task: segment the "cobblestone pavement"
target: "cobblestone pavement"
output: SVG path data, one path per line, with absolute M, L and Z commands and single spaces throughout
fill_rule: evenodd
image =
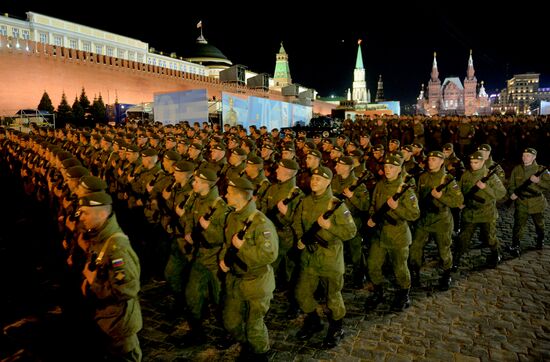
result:
M 523 242 L 524 252 L 520 258 L 511 260 L 506 253 L 504 262 L 495 269 L 485 269 L 483 265 L 488 251 L 475 241 L 472 250 L 464 259 L 459 271 L 453 274 L 453 287 L 447 292 L 437 291 L 438 267 L 437 252 L 433 243 L 427 247 L 426 265 L 421 272 L 422 288 L 411 291 L 412 306 L 402 313 L 390 313 L 388 304 L 384 304 L 374 311 L 364 314 L 363 305 L 369 290 L 353 290 L 346 285 L 343 293 L 347 311 L 344 323 L 346 334 L 340 345 L 332 350 L 324 350 L 320 348 L 326 329 L 307 342 L 298 341 L 294 336 L 303 323 L 304 315 L 289 321 L 285 315 L 288 304 L 283 293 L 277 293 L 266 319 L 272 345 L 270 361 L 316 361 L 320 360 L 357 361 L 537 361 L 550 360 L 550 246 L 541 251 L 533 250 L 534 225 L 530 222 Z M 0 337 L 0 360 L 60 361 L 68 355 L 81 361 L 82 350 L 76 343 L 71 350 L 70 341 L 78 340 L 78 333 L 65 329 L 60 317 L 58 283 L 51 275 L 43 275 L 48 268 L 34 253 L 31 259 L 17 257 L 33 247 L 40 251 L 49 249 L 37 241 L 44 232 L 36 223 L 43 214 L 28 215 L 28 205 L 1 215 L 4 220 L 17 220 L 22 214 L 31 219 L 0 225 L 11 230 L 0 235 L 0 280 L 8 292 L 5 296 L 6 307 L 0 313 L 0 327 L 4 330 Z M 239 353 L 238 344 L 224 351 L 215 348 L 215 341 L 224 333 L 212 312 L 205 324 L 208 340 L 204 346 L 183 349 L 178 346 L 188 326 L 184 319 L 171 317 L 168 311 L 170 302 L 165 283 L 151 281 L 143 284 L 141 300 L 145 325 L 140 336 L 145 361 L 233 361 Z M 505 244 L 509 242 L 513 223 L 512 210 L 501 208 L 498 233 Z M 393 287 L 390 279 L 386 286 L 388 303 L 392 299 Z M 550 211 L 546 210 L 546 221 L 549 226 Z M 14 248 L 7 242 L 18 238 Z M 69 348 L 65 355 L 60 351 Z

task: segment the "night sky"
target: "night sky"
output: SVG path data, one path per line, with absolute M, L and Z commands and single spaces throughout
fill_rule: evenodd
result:
M 380 73 L 383 77 L 386 98 L 409 103 L 414 102 L 422 83 L 427 83 L 430 76 L 433 52 L 437 52 L 441 80 L 449 76 L 465 77 L 469 52 L 473 48 L 474 64 L 478 81 L 484 80 L 487 92 L 491 93 L 505 87 L 505 80 L 520 72 L 541 72 L 541 86 L 550 87 L 550 61 L 543 55 L 550 44 L 548 18 L 539 6 L 526 0 L 509 6 L 501 2 L 453 2 L 453 9 L 448 5 L 427 3 L 399 5 L 395 2 L 381 1 L 377 3 L 390 5 L 371 5 L 365 1 L 362 10 L 355 7 L 352 2 L 333 2 L 328 6 L 320 7 L 318 2 L 308 2 L 304 11 L 293 8 L 298 2 L 275 1 L 271 2 L 258 2 L 245 6 L 240 2 L 226 2 L 222 5 L 201 1 L 196 6 L 187 1 L 181 1 L 177 9 L 168 2 L 148 2 L 144 5 L 121 5 L 114 1 L 79 2 L 76 6 L 56 6 L 54 2 L 5 0 L 0 3 L 0 11 L 25 18 L 25 11 L 32 11 L 138 39 L 163 52 L 184 55 L 187 47 L 195 41 L 199 33 L 196 24 L 202 19 L 204 35 L 209 42 L 219 48 L 233 63 L 246 65 L 252 71 L 273 74 L 276 54 L 282 40 L 289 56 L 291 74 L 294 82 L 316 89 L 322 96 L 344 96 L 347 88 L 351 88 L 357 50 L 357 39 L 363 39 L 363 57 L 367 74 L 367 82 L 373 99 L 376 93 L 376 82 Z

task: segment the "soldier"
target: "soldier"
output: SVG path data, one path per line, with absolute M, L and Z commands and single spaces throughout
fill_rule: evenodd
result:
M 255 188 L 253 195 L 254 195 L 254 201 L 258 204 L 256 205 L 261 205 L 264 196 L 269 188 L 271 184 L 267 178 L 264 173 L 263 164 L 263 160 L 257 156 L 253 156 L 248 158 L 246 162 L 245 172 L 247 177 L 251 181 Z
M 276 226 L 279 239 L 279 250 L 278 257 L 272 265 L 277 279 L 277 285 L 280 290 L 287 290 L 290 304 L 287 314 L 289 318 L 295 317 L 298 311 L 298 307 L 293 288 L 297 280 L 297 276 L 299 260 L 299 255 L 294 247 L 295 243 L 293 230 L 291 228 L 295 210 L 299 202 L 305 194 L 296 186 L 296 176 L 299 167 L 296 161 L 284 159 L 279 162 L 276 173 L 278 182 L 270 186 L 267 190 L 264 197 L 261 202 L 260 209 Z M 282 203 L 286 198 L 291 202 L 287 204 Z
M 444 162 L 444 154 L 440 151 L 433 151 L 428 154 L 428 172 L 422 174 L 419 179 L 417 188 L 420 201 L 421 215 L 415 226 L 414 237 L 410 249 L 410 269 L 413 286 L 420 287 L 420 269 L 423 263 L 423 249 L 431 235 L 434 239 L 438 246 L 442 265 L 443 273 L 440 279 L 439 286 L 441 290 L 448 290 L 451 282 L 452 252 L 451 254 L 451 237 L 453 229 L 453 219 L 449 208 L 456 208 L 463 204 L 464 198 L 454 177 L 448 174 L 443 166 Z M 441 190 L 436 189 L 443 186 Z
M 487 169 L 484 164 L 484 157 L 481 152 L 477 151 L 470 156 L 470 169 L 463 174 L 459 182 L 459 185 L 464 196 L 464 205 L 462 205 L 461 231 L 458 238 L 458 242 L 453 259 L 453 269 L 457 271 L 461 257 L 469 248 L 470 242 L 477 227 L 481 227 L 480 238 L 488 244 L 491 250 L 491 253 L 487 260 L 488 267 L 495 268 L 501 260 L 500 247 L 496 234 L 496 222 L 498 217 L 498 213 L 495 202 L 506 195 L 506 190 L 499 177 L 494 174 L 489 175 Z
M 303 325 L 296 335 L 299 340 L 308 340 L 316 333 L 323 329 L 318 312 L 320 307 L 314 296 L 316 290 L 321 279 L 325 287 L 327 300 L 329 327 L 323 343 L 324 348 L 333 348 L 338 344 L 344 333 L 342 321 L 346 313 L 345 307 L 341 292 L 344 284 L 344 265 L 343 242 L 352 238 L 356 235 L 357 229 L 347 205 L 338 203 L 338 199 L 333 196 L 331 187 L 332 173 L 328 168 L 322 166 L 314 169 L 311 181 L 311 194 L 305 197 L 296 210 L 293 225 L 298 242 L 297 246 L 301 251 L 301 267 L 299 279 L 296 288 L 296 294 L 300 307 L 307 315 Z M 326 219 L 322 216 L 329 210 L 333 213 Z
M 204 343 L 206 339 L 201 322 L 205 302 L 208 295 L 213 304 L 219 306 L 221 294 L 221 282 L 218 276 L 218 255 L 224 243 L 223 230 L 229 210 L 224 200 L 220 197 L 216 184 L 218 177 L 213 170 L 205 168 L 194 171 L 193 193 L 188 199 L 185 205 L 182 220 L 185 230 L 185 240 L 194 248 L 188 280 L 185 290 L 186 301 L 190 312 L 189 321 L 190 332 L 186 335 L 183 342 L 184 346 Z
M 410 306 L 409 291 L 411 285 L 410 274 L 407 264 L 412 237 L 408 222 L 415 221 L 420 215 L 417 198 L 413 190 L 409 188 L 400 198 L 394 201 L 393 196 L 402 191 L 405 186 L 402 174 L 402 158 L 396 155 L 389 155 L 385 158 L 384 171 L 385 178 L 377 183 L 372 196 L 372 204 L 375 214 L 381 210 L 387 210 L 377 224 L 372 215 L 366 224 L 371 228 L 378 227 L 372 231 L 371 246 L 367 262 L 369 275 L 374 287 L 372 294 L 366 299 L 365 308 L 370 311 L 383 301 L 383 285 L 384 278 L 382 270 L 385 260 L 389 256 L 399 289 L 392 304 L 391 309 L 395 311 L 400 311 Z
M 487 169 L 489 169 L 493 167 L 497 169 L 494 171 L 504 185 L 506 182 L 505 172 L 504 172 L 503 168 L 492 159 L 491 154 L 492 149 L 490 145 L 488 144 L 482 144 L 476 149 L 483 155 L 484 165 Z
M 460 157 L 466 156 L 470 150 L 470 147 L 475 134 L 475 129 L 469 121 L 467 117 L 463 117 L 461 120 L 457 130 L 457 136 L 458 140 Z
M 112 199 L 106 192 L 95 192 L 79 198 L 80 221 L 86 232 L 88 244 L 87 252 L 89 260 L 83 270 L 84 280 L 82 284 L 82 292 L 89 300 L 94 311 L 94 319 L 106 337 L 108 360 L 140 361 L 142 356 L 137 333 L 142 327 L 142 319 L 138 296 L 140 289 L 140 267 L 139 260 L 133 250 L 127 237 L 120 228 L 112 209 Z
M 216 172 L 219 177 L 225 174 L 227 168 L 226 149 L 224 145 L 219 142 L 211 147 L 210 160 L 206 167 Z
M 544 217 L 543 213 L 548 204 L 543 192 L 550 188 L 550 175 L 547 169 L 540 166 L 536 163 L 537 151 L 533 148 L 527 148 L 523 151 L 522 158 L 523 164 L 517 166 L 512 170 L 508 192 L 510 200 L 514 201 L 515 207 L 513 232 L 512 237 L 512 244 L 510 251 L 513 256 L 518 257 L 521 251 L 520 246 L 520 242 L 527 220 L 528 216 L 531 216 L 535 227 L 537 237 L 536 242 L 536 247 L 541 250 L 544 244 L 545 232 Z
M 256 209 L 256 205 L 252 198 L 254 188 L 250 181 L 243 178 L 234 178 L 229 181 L 226 198 L 228 206 L 235 209 L 227 218 L 225 230 L 225 244 L 220 255 L 219 267 L 226 275 L 226 295 L 223 313 L 224 327 L 242 345 L 241 356 L 245 359 L 257 361 L 267 361 L 267 354 L 270 348 L 268 331 L 264 321 L 264 317 L 269 309 L 275 286 L 274 274 L 271 265 L 277 257 L 279 244 L 276 230 L 273 224 L 263 213 Z
M 309 150 L 305 159 L 306 168 L 300 168 L 299 173 L 297 177 L 297 182 L 298 186 L 305 194 L 309 194 L 311 192 L 310 185 L 311 177 L 314 170 L 320 166 L 321 162 L 322 156 L 321 152 L 315 149 Z

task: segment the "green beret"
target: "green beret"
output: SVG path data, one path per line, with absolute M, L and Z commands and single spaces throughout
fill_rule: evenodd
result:
M 315 149 L 317 149 L 317 147 L 314 142 L 310 141 L 309 141 L 305 143 L 305 147 L 307 147 L 312 150 Z
M 413 147 L 423 149 L 423 145 L 420 143 L 417 142 L 412 144 Z
M 382 144 L 378 144 L 373 147 L 373 151 L 380 151 L 384 150 L 384 146 Z
M 93 134 L 91 137 L 95 140 L 100 141 L 102 138 L 102 136 L 98 134 Z
M 349 140 L 347 136 L 342 134 L 341 134 L 336 138 L 347 140 L 345 141 Z
M 152 148 L 148 148 L 150 149 L 143 150 L 141 153 L 141 156 L 144 157 L 149 157 L 158 156 L 158 151 Z
M 244 149 L 240 148 L 236 148 L 232 150 L 232 153 L 237 155 L 240 156 L 246 156 L 247 154 L 247 153 Z
M 278 165 L 288 169 L 294 170 L 298 170 L 299 168 L 299 166 L 297 162 L 293 160 L 287 159 L 282 159 L 278 164 Z
M 111 205 L 113 201 L 110 195 L 103 191 L 93 192 L 79 198 L 78 202 L 79 206 L 84 206 L 93 207 L 98 206 Z
M 197 142 L 193 142 L 190 146 L 190 147 L 200 151 L 202 151 L 203 147 L 202 143 Z
M 343 165 L 352 166 L 353 164 L 353 160 L 352 158 L 348 156 L 343 156 L 345 157 L 341 157 L 338 161 L 338 163 Z
M 178 152 L 172 150 L 168 150 L 164 155 L 164 157 L 171 161 L 177 161 L 181 160 L 182 157 L 181 156 Z
M 174 170 L 177 172 L 190 172 L 194 171 L 195 167 L 195 164 L 191 162 L 184 160 L 180 160 L 174 164 Z
M 66 170 L 67 174 L 69 178 L 74 179 L 76 178 L 79 179 L 83 176 L 89 175 L 89 173 L 90 173 L 88 169 L 82 166 L 72 166 Z
M 215 171 L 209 168 L 205 167 L 204 167 L 195 171 L 194 175 L 200 178 L 209 181 L 213 181 L 211 182 L 217 181 L 218 177 Z
M 127 144 L 126 146 L 126 150 L 130 152 L 132 152 L 139 153 L 140 151 L 139 147 L 137 145 L 131 144 Z
M 320 151 L 316 149 L 312 149 L 308 151 L 307 155 L 311 155 L 320 159 L 322 158 L 322 155 Z
M 356 150 L 352 150 L 349 154 L 351 157 L 362 157 L 364 155 L 363 151 L 359 149 L 354 149 Z
M 480 151 L 489 151 L 490 153 L 491 149 L 491 146 L 488 144 L 480 144 L 482 145 L 478 146 L 477 150 Z
M 226 149 L 224 145 L 220 143 L 216 144 L 212 146 L 212 150 L 226 151 Z
M 173 136 L 168 136 L 164 139 L 167 141 L 176 142 L 176 138 Z
M 469 158 L 471 160 L 482 160 L 484 159 L 483 154 L 479 151 L 475 151 L 477 152 L 472 153 Z
M 255 142 L 252 140 L 248 138 L 242 141 L 244 144 L 250 148 L 255 148 Z
M 177 142 L 179 144 L 183 144 L 188 146 L 190 143 L 187 139 L 183 138 L 179 138 Z
M 537 154 L 537 150 L 533 148 L 527 148 L 522 152 L 525 153 L 529 153 L 536 156 Z
M 80 166 L 82 165 L 80 161 L 78 159 L 74 158 L 69 158 L 62 161 L 62 167 L 66 169 L 67 169 L 74 166 Z
M 98 177 L 90 175 L 85 175 L 87 176 L 82 176 L 80 179 L 80 186 L 81 186 L 92 192 L 104 191 L 107 187 L 107 185 L 105 181 Z
M 248 190 L 252 191 L 255 189 L 253 185 L 248 179 L 241 177 L 237 177 L 230 179 L 228 185 L 242 190 Z
M 275 149 L 274 146 L 268 143 L 264 143 L 262 146 L 262 148 L 267 148 L 265 149 L 273 150 Z
M 410 145 L 404 145 L 402 148 L 402 150 L 405 150 L 412 153 L 413 151 L 413 146 L 409 144 Z
M 343 152 L 343 148 L 340 146 L 334 146 L 332 150 L 340 152 Z
M 438 151 L 430 151 L 427 156 L 430 157 L 437 157 L 442 159 L 446 158 L 445 157 L 443 153 L 444 152 Z
M 284 145 L 282 150 L 284 151 L 288 151 L 295 152 L 295 149 L 293 145 L 289 143 L 288 143 Z
M 333 141 L 328 138 L 324 138 L 322 142 L 328 144 L 334 144 L 331 142 Z
M 402 166 L 403 162 L 403 158 L 397 155 L 391 154 L 387 155 L 385 158 L 384 164 L 390 164 L 396 166 Z
M 316 169 L 312 171 L 313 175 L 317 175 L 327 179 L 331 180 L 333 176 L 332 172 L 329 168 L 322 166 L 321 166 Z
M 263 165 L 263 160 L 261 157 L 257 156 L 252 156 L 247 159 L 246 163 L 252 165 Z
M 157 134 L 153 134 L 151 137 L 151 139 L 160 140 L 160 136 Z
M 394 143 L 395 144 L 400 145 L 400 141 L 396 139 L 392 139 L 388 142 L 390 143 Z
M 443 145 L 443 150 L 453 150 L 454 148 L 453 144 L 451 143 L 445 143 L 447 144 Z
M 108 136 L 104 136 L 103 139 L 105 141 L 111 143 L 113 142 L 113 139 L 112 138 Z
M 71 152 L 62 150 L 57 153 L 57 158 L 61 161 L 63 161 L 70 158 L 74 158 L 74 157 Z

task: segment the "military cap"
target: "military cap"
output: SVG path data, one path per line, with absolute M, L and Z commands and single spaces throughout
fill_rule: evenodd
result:
M 444 152 L 438 151 L 430 151 L 427 156 L 430 157 L 437 157 L 442 159 L 446 158 L 445 157 L 443 153 Z
M 69 158 L 62 161 L 62 167 L 66 169 L 67 169 L 74 166 L 80 166 L 82 165 L 80 161 L 78 159 L 74 158 Z
M 306 137 L 300 136 L 298 137 L 297 137 L 296 141 L 299 142 L 306 142 Z
M 537 150 L 533 148 L 527 148 L 522 152 L 527 153 L 529 153 L 536 156 L 537 154 Z
M 384 150 L 384 146 L 382 144 L 378 144 L 373 147 L 373 151 L 380 151 Z
M 445 143 L 447 144 L 443 145 L 443 150 L 453 150 L 454 148 L 453 144 L 451 143 Z
M 239 147 L 232 150 L 233 154 L 235 154 L 239 156 L 246 156 L 247 154 L 247 152 L 243 149 Z
M 193 148 L 197 150 L 202 151 L 203 147 L 202 143 L 198 142 L 193 142 L 192 144 L 191 142 L 190 148 Z
M 346 140 L 346 141 L 350 139 L 346 136 L 347 135 L 341 134 L 337 136 L 337 138 Z
M 111 143 L 113 142 L 113 139 L 109 136 L 104 136 L 103 139 L 105 141 Z
M 212 150 L 226 151 L 226 149 L 224 145 L 220 143 L 218 143 L 212 146 Z
M 488 144 L 480 144 L 482 145 L 478 146 L 477 150 L 480 151 L 489 151 L 490 153 L 491 149 L 491 146 Z
M 113 141 L 113 143 L 119 145 L 119 147 L 122 147 L 124 143 L 124 140 L 121 138 L 115 138 Z
M 400 141 L 396 139 L 392 139 L 388 142 L 390 143 L 394 143 L 395 144 L 400 145 Z
M 343 156 L 345 157 L 341 157 L 338 161 L 338 163 L 343 165 L 352 166 L 353 164 L 353 160 L 352 158 L 348 156 Z
M 315 134 L 314 133 L 313 138 L 321 138 L 321 135 L 319 134 Z
M 317 149 L 317 147 L 314 142 L 310 141 L 309 141 L 305 143 L 305 147 L 307 147 L 312 150 L 315 149 Z
M 99 141 L 103 138 L 102 137 L 100 134 L 93 134 L 91 137 L 96 140 Z
M 274 146 L 268 143 L 264 143 L 262 146 L 262 148 L 267 148 L 265 149 L 273 150 L 275 149 Z
M 349 154 L 351 157 L 362 157 L 364 154 L 364 152 L 359 149 L 354 149 L 356 150 L 352 150 Z
M 318 158 L 322 158 L 322 155 L 320 151 L 316 149 L 312 149 L 308 151 L 307 155 L 311 155 Z
M 242 141 L 244 144 L 250 148 L 255 148 L 255 142 L 252 140 L 248 138 Z
M 174 170 L 177 172 L 189 172 L 194 171 L 196 165 L 191 162 L 184 160 L 180 160 L 174 164 Z
M 288 143 L 284 145 L 282 150 L 285 151 L 290 151 L 295 152 L 295 149 L 293 145 L 289 143 Z
M 160 136 L 159 135 L 155 133 L 155 135 L 154 133 L 151 137 L 151 139 L 160 140 Z
M 85 138 L 89 140 L 91 136 L 92 135 L 88 132 L 82 132 L 80 135 Z
M 298 170 L 299 168 L 299 166 L 297 162 L 293 160 L 287 159 L 281 159 L 283 160 L 279 161 L 278 165 L 288 169 L 294 170 Z
M 370 138 L 370 134 L 368 133 L 362 133 L 360 136 L 360 138 Z
M 403 158 L 397 155 L 391 154 L 387 155 L 385 158 L 384 164 L 390 164 L 396 166 L 402 166 L 403 162 Z
M 57 153 L 57 158 L 61 161 L 63 161 L 70 158 L 74 158 L 74 156 L 68 151 L 67 151 L 62 150 Z
M 263 160 L 261 157 L 257 156 L 250 156 L 246 162 L 246 163 L 252 165 L 263 165 Z
M 144 150 L 141 152 L 141 156 L 144 157 L 149 157 L 156 156 L 158 155 L 158 151 L 152 148 L 151 148 Z
M 126 148 L 126 150 L 130 152 L 133 152 L 137 153 L 141 151 L 140 150 L 138 146 L 133 144 L 127 144 L 125 148 Z
M 332 144 L 332 140 L 331 140 L 328 138 L 324 138 L 322 142 L 328 144 Z
M 189 145 L 190 143 L 187 139 L 183 138 L 179 138 L 177 141 L 178 144 L 182 144 Z
M 105 190 L 107 188 L 107 184 L 105 181 L 98 177 L 90 175 L 86 175 L 81 177 L 78 184 L 91 192 L 96 192 Z
M 195 171 L 194 175 L 204 180 L 215 182 L 213 181 L 217 181 L 218 177 L 215 171 L 207 167 L 203 167 Z
M 404 145 L 402 148 L 402 150 L 405 150 L 412 153 L 413 151 L 413 146 L 409 144 L 410 145 Z
M 165 158 L 171 161 L 177 161 L 181 160 L 181 155 L 177 152 L 173 150 L 169 150 L 164 154 L 164 158 Z
M 313 175 L 318 175 L 324 178 L 331 180 L 333 175 L 331 170 L 329 168 L 322 166 L 321 166 L 313 170 Z
M 68 177 L 72 179 L 76 178 L 79 179 L 83 176 L 89 175 L 89 173 L 90 173 L 88 169 L 82 166 L 72 166 L 66 170 Z
M 168 136 L 164 139 L 167 141 L 176 142 L 176 138 L 172 135 L 170 136 Z
M 423 147 L 424 146 L 420 143 L 416 142 L 417 143 L 413 143 L 412 146 L 418 148 L 422 149 Z
M 252 183 L 247 179 L 242 177 L 237 177 L 230 179 L 228 185 L 242 190 L 248 190 L 253 191 L 254 187 Z
M 100 206 L 111 205 L 113 201 L 110 195 L 102 190 L 98 192 L 93 192 L 79 198 L 78 202 L 79 206 L 84 206 L 93 207 Z
M 343 148 L 340 146 L 334 146 L 332 150 L 340 152 L 343 152 Z
M 469 156 L 470 161 L 471 160 L 482 160 L 484 159 L 483 154 L 479 151 L 477 151 L 473 153 Z

